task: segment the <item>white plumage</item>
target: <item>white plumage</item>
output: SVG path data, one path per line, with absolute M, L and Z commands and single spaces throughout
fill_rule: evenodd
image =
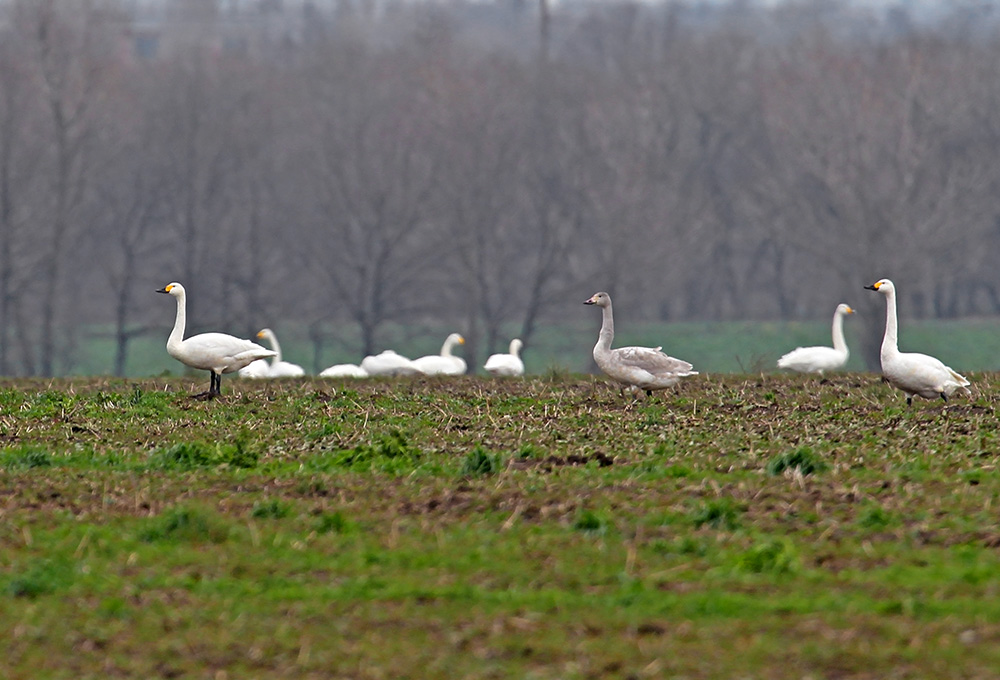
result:
M 697 374 L 690 363 L 669 356 L 662 352 L 660 347 L 653 348 L 643 347 L 627 347 L 611 349 L 614 333 L 612 302 L 608 292 L 597 292 L 583 304 L 596 305 L 602 308 L 602 324 L 598 341 L 593 350 L 593 357 L 599 368 L 611 378 L 633 390 L 639 389 L 644 390 L 649 394 L 654 390 L 663 389 L 675 385 L 681 378 Z
M 336 364 L 325 369 L 319 373 L 319 377 L 328 378 L 340 378 L 344 377 L 357 378 L 363 378 L 368 376 L 368 373 L 358 365 L 348 363 L 346 364 Z
M 864 288 L 884 294 L 886 301 L 886 326 L 880 354 L 880 361 L 883 375 L 889 383 L 905 393 L 908 406 L 912 403 L 912 396 L 917 395 L 929 399 L 940 398 L 947 401 L 947 397 L 960 388 L 970 395 L 968 387 L 969 381 L 936 358 L 921 353 L 901 353 L 898 348 L 898 334 L 896 300 L 894 284 L 889 279 L 882 279 L 872 285 Z
M 777 363 L 778 368 L 785 368 L 804 373 L 818 373 L 822 375 L 824 371 L 839 369 L 845 365 L 849 357 L 849 351 L 844 337 L 843 326 L 843 319 L 845 315 L 854 313 L 853 309 L 846 304 L 840 303 L 836 309 L 832 324 L 832 333 L 833 347 L 818 346 L 808 347 L 798 347 L 780 358 Z
M 386 350 L 379 354 L 366 356 L 362 361 L 360 368 L 366 371 L 369 376 L 385 375 L 396 376 L 417 374 L 421 372 L 410 359 L 402 356 L 392 350 Z
M 304 369 L 299 365 L 285 361 L 283 361 L 281 348 L 275 333 L 269 328 L 265 328 L 257 333 L 257 337 L 267 341 L 275 352 L 268 370 L 268 377 L 272 378 L 301 377 L 305 375 Z
M 186 320 L 186 292 L 181 284 L 174 282 L 155 292 L 173 295 L 177 302 L 177 309 L 175 323 L 166 345 L 168 354 L 189 367 L 209 371 L 211 376 L 210 390 L 202 395 L 211 398 L 221 394 L 221 375 L 236 371 L 256 360 L 272 356 L 276 353 L 251 341 L 220 333 L 204 333 L 184 339 Z
M 244 378 L 261 379 L 269 377 L 270 369 L 270 363 L 264 359 L 260 359 L 252 362 L 238 371 L 239 377 Z
M 428 375 L 460 375 L 465 373 L 468 367 L 464 359 L 453 355 L 452 351 L 455 345 L 465 343 L 464 337 L 457 333 L 452 333 L 445 340 L 439 355 L 429 355 L 413 360 L 413 365 L 421 372 Z
M 510 342 L 508 354 L 499 353 L 493 354 L 489 357 L 484 365 L 484 369 L 493 376 L 521 376 L 524 372 L 524 366 L 523 362 L 519 356 L 519 352 L 523 345 L 520 339 L 515 338 Z

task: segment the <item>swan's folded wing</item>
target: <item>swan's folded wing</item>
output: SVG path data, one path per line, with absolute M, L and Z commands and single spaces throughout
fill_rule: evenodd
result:
M 644 370 L 654 375 L 667 374 L 673 374 L 681 376 L 698 374 L 693 369 L 693 365 L 688 362 L 668 356 L 658 348 L 636 347 L 624 347 L 613 350 L 616 361 L 625 367 Z

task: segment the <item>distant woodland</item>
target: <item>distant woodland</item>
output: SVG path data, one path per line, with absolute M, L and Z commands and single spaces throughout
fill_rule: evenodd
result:
M 131 339 L 164 333 L 174 310 L 152 291 L 173 280 L 188 288 L 192 330 L 222 330 L 251 337 L 261 327 L 303 324 L 330 341 L 352 337 L 358 357 L 378 350 L 387 325 L 445 324 L 466 335 L 469 364 L 506 346 L 514 327 L 528 348 L 539 327 L 581 314 L 580 302 L 604 289 L 637 320 L 828 319 L 841 300 L 873 311 L 857 321 L 871 338 L 882 334 L 881 301 L 860 288 L 884 276 L 895 279 L 907 318 L 950 318 L 1000 314 L 1000 24 L 990 12 L 955 9 L 926 22 L 903 11 L 863 12 L 826 0 L 760 8 L 751 3 L 497 2 L 373 2 L 8 0 L 0 3 L 0 375 L 58 375 L 71 369 L 81 333 L 98 329 L 116 338 L 118 353 L 108 370 L 122 372 Z

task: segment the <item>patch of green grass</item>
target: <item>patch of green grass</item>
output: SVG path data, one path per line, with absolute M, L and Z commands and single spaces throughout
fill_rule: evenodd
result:
M 461 470 L 462 475 L 468 477 L 475 477 L 490 476 L 498 474 L 503 468 L 503 456 L 497 453 L 486 451 L 482 446 L 478 445 L 467 454 L 463 460 Z
M 603 534 L 607 531 L 609 524 L 608 520 L 604 515 L 591 510 L 584 510 L 579 512 L 573 522 L 573 528 L 578 531 L 588 534 L 597 535 Z
M 0 467 L 10 469 L 8 470 L 41 468 L 53 466 L 53 459 L 50 453 L 43 449 L 32 446 L 22 446 L 17 448 L 0 451 Z
M 800 565 L 798 555 L 791 543 L 786 540 L 770 539 L 756 544 L 738 557 L 737 568 L 741 571 L 754 574 L 787 574 L 797 571 Z
M 359 445 L 351 449 L 338 452 L 334 457 L 335 464 L 339 467 L 358 472 L 373 471 L 394 474 L 404 474 L 410 472 L 419 465 L 423 457 L 423 452 L 417 447 L 412 445 L 401 431 L 394 429 L 389 432 L 381 435 L 368 443 Z
M 33 599 L 60 591 L 69 585 L 72 581 L 72 569 L 66 561 L 56 558 L 43 557 L 30 560 L 27 564 L 15 567 L 7 578 L 2 591 L 10 597 Z
M 333 533 L 338 534 L 348 534 L 353 532 L 357 529 L 357 525 L 353 522 L 341 511 L 336 511 L 332 512 L 324 512 L 316 518 L 314 525 L 316 531 L 321 534 Z
M 281 519 L 289 516 L 292 511 L 290 504 L 281 500 L 272 498 L 265 501 L 259 501 L 254 503 L 251 513 L 251 516 L 258 519 Z
M 691 520 L 696 529 L 703 526 L 726 531 L 733 531 L 739 527 L 739 516 L 742 511 L 740 507 L 729 498 L 717 498 L 703 502 L 695 509 L 691 516 Z
M 139 539 L 147 543 L 166 541 L 221 544 L 228 540 L 230 531 L 230 524 L 215 513 L 196 506 L 178 506 L 167 510 L 160 515 L 149 520 L 139 533 Z
M 788 470 L 798 470 L 803 476 L 827 470 L 829 466 L 824 460 L 809 447 L 800 447 L 794 451 L 781 454 L 770 459 L 765 468 L 769 475 L 779 475 Z

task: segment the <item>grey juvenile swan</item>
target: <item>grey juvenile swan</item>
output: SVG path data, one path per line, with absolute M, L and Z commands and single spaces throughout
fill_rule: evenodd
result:
M 660 347 L 653 348 L 643 347 L 627 347 L 611 349 L 614 333 L 612 302 L 608 292 L 598 292 L 583 303 L 589 305 L 596 305 L 602 308 L 603 320 L 598 340 L 593 351 L 593 357 L 599 368 L 612 379 L 634 391 L 642 389 L 649 395 L 655 390 L 664 389 L 675 385 L 681 378 L 697 374 L 690 363 L 669 356 L 662 352 Z

